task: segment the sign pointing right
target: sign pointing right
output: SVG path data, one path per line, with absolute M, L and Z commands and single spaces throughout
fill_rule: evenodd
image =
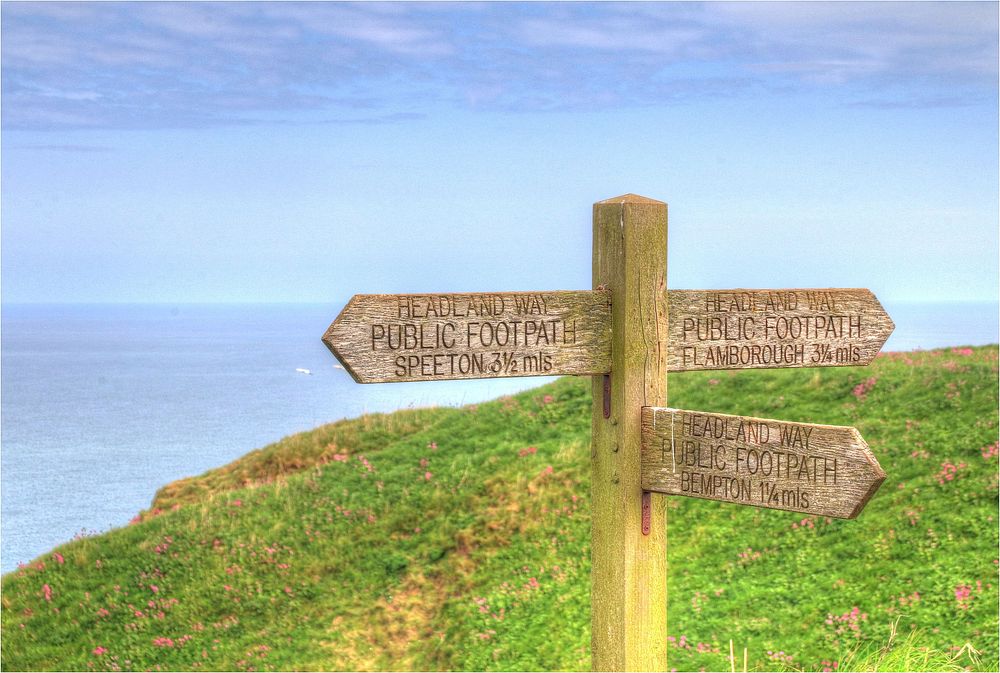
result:
M 894 324 L 872 292 L 866 289 L 795 289 L 669 290 L 668 356 L 667 361 L 669 371 L 794 367 L 848 366 L 870 364 L 893 330 Z
M 641 418 L 641 487 L 645 490 L 839 518 L 855 518 L 882 483 L 886 476 L 858 431 L 854 427 L 818 425 L 667 408 L 643 407 Z

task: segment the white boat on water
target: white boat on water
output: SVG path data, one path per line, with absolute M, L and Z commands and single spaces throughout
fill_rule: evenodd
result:
M 311 370 L 304 368 L 296 368 L 295 372 L 300 373 L 306 375 L 312 375 L 312 374 Z
M 338 364 L 334 364 L 333 367 L 335 369 L 343 370 L 344 368 L 342 365 Z

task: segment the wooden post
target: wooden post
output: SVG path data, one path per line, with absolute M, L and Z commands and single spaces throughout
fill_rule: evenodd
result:
M 665 671 L 667 665 L 666 498 L 659 494 L 643 494 L 640 483 L 641 407 L 667 405 L 667 289 L 666 284 L 667 204 L 631 194 L 596 203 L 593 212 L 593 285 L 610 289 L 612 316 L 612 365 L 609 383 L 604 376 L 593 376 L 593 426 L 591 502 L 592 614 L 592 666 L 593 670 Z M 643 532 L 644 509 L 647 517 L 648 535 Z

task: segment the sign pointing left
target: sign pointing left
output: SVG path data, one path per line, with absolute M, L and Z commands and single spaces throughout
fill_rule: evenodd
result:
M 610 339 L 611 317 L 609 293 L 603 290 L 575 291 L 438 294 L 354 295 L 321 338 L 357 383 L 365 383 L 549 375 L 590 375 L 608 373 L 611 368 Z

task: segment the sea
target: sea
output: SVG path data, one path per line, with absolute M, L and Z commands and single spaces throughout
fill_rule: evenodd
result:
M 338 364 L 319 339 L 342 304 L 65 305 L 41 304 L 0 306 L 0 571 L 7 572 L 71 539 L 126 525 L 139 511 L 148 507 L 156 490 L 172 480 L 202 473 L 291 434 L 339 419 L 403 408 L 470 404 L 513 393 L 552 381 L 544 377 L 358 385 Z M 897 325 L 884 350 L 899 351 L 997 343 L 999 310 L 996 302 L 935 303 L 917 302 L 883 303 Z

